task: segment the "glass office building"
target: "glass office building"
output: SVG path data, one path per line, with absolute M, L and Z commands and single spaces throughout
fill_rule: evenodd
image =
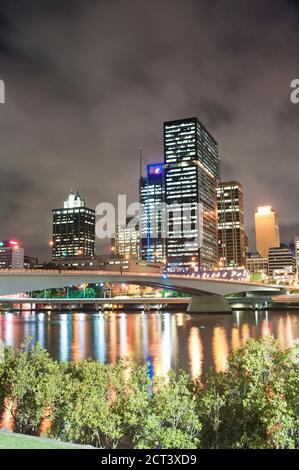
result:
M 142 209 L 140 213 L 140 243 L 141 259 L 149 261 L 162 261 L 165 257 L 165 241 L 162 232 L 162 218 L 163 204 L 165 196 L 164 171 L 164 167 L 163 163 L 147 164 L 147 173 L 145 177 L 141 177 L 139 188 L 139 198 Z
M 219 177 L 219 169 L 218 146 L 215 140 L 196 117 L 187 119 L 172 121 L 164 123 L 165 201 L 168 207 L 168 236 L 166 240 L 166 255 L 168 268 L 173 271 L 196 270 L 200 267 L 210 269 L 217 265 L 218 256 L 217 235 L 217 215 L 216 188 Z M 186 205 L 190 210 L 190 217 L 191 223 L 184 225 L 186 217 L 185 210 Z
M 78 256 L 81 257 L 93 257 L 95 252 L 95 211 L 86 207 L 85 202 L 78 192 L 75 194 L 71 192 L 68 197 L 64 202 L 64 207 L 59 209 L 53 209 L 53 235 L 52 258 L 54 262 L 62 258 Z
M 218 248 L 219 266 L 226 267 L 245 267 L 246 263 L 246 239 L 244 223 L 244 214 L 243 191 L 242 185 L 235 180 L 230 182 L 223 182 L 218 185 L 217 190 L 218 222 Z

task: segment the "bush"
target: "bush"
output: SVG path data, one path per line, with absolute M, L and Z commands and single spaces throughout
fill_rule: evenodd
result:
M 202 436 L 202 445 L 207 448 L 293 448 L 298 447 L 298 424 L 299 368 L 297 360 L 298 355 L 295 347 L 291 350 L 281 351 L 277 341 L 270 336 L 258 341 L 252 339 L 248 340 L 244 346 L 230 356 L 228 371 L 220 374 L 211 373 L 208 377 L 204 386 L 198 387 L 197 396 L 197 409 L 203 425 Z
M 242 348 L 230 355 L 228 372 L 210 373 L 204 384 L 191 382 L 187 374 L 170 372 L 166 377 L 149 380 L 147 367 L 130 360 L 122 360 L 109 365 L 89 360 L 59 364 L 51 358 L 47 352 L 38 345 L 29 350 L 26 342 L 15 355 L 11 348 L 0 346 L 0 411 L 7 410 L 11 415 L 15 431 L 33 435 L 45 434 L 57 438 L 103 448 L 176 448 L 190 449 L 199 447 L 212 448 L 299 448 L 299 345 L 285 351 L 280 351 L 277 341 L 270 337 L 257 341 L 250 339 Z
M 36 345 L 28 351 L 26 351 L 27 342 L 21 348 L 15 356 L 10 348 L 5 348 L 4 359 L 0 366 L 0 396 L 3 407 L 5 402 L 10 404 L 9 408 L 13 421 L 14 431 L 38 436 L 43 419 L 47 418 L 47 414 L 50 413 L 55 401 L 56 401 L 61 389 L 61 377 L 59 371 L 59 365 L 51 359 L 47 351 Z
M 141 448 L 145 449 L 152 448 L 177 449 L 195 449 L 199 444 L 199 437 L 201 425 L 196 413 L 194 396 L 190 390 L 188 376 L 184 373 L 177 374 L 170 372 L 166 378 L 159 378 L 154 381 L 153 386 L 154 391 L 150 400 L 148 409 L 146 414 L 136 442 L 136 448 Z
M 71 363 L 64 369 L 64 400 L 62 405 L 55 415 L 53 425 L 54 434 L 58 434 L 69 440 L 103 448 L 132 447 L 136 429 L 142 426 L 143 415 L 147 407 L 149 382 L 145 367 L 141 367 L 131 361 L 120 361 L 116 364 L 106 365 L 96 361 L 83 361 L 75 363 Z

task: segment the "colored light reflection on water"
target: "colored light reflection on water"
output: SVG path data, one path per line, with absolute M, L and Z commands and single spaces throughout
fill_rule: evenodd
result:
M 226 369 L 229 352 L 243 345 L 249 337 L 257 338 L 272 334 L 279 339 L 280 348 L 288 348 L 299 336 L 299 313 L 293 312 L 235 312 L 231 315 L 191 315 L 184 312 L 173 313 L 161 312 L 133 313 L 116 312 L 94 313 L 42 313 L 28 312 L 0 314 L 0 339 L 15 348 L 19 347 L 26 336 L 30 336 L 33 343 L 39 343 L 48 350 L 53 357 L 59 361 L 74 361 L 86 358 L 91 358 L 105 362 L 113 362 L 122 357 L 132 357 L 141 363 L 149 363 L 150 375 L 165 375 L 171 367 L 177 370 L 184 369 L 192 378 L 201 377 L 212 367 L 218 372 Z

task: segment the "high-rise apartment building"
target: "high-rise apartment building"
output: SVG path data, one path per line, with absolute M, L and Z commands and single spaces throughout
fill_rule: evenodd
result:
M 277 214 L 272 210 L 271 206 L 265 206 L 259 207 L 255 215 L 255 221 L 256 243 L 256 249 L 260 256 L 264 258 L 268 257 L 268 253 L 270 248 L 280 246 L 280 241 L 278 219 Z
M 217 192 L 218 227 L 218 252 L 219 266 L 228 267 L 245 267 L 246 261 L 246 237 L 244 223 L 243 189 L 241 184 L 236 181 L 218 183 Z
M 95 252 L 95 211 L 86 207 L 84 200 L 78 192 L 75 195 L 72 191 L 64 202 L 64 207 L 59 209 L 53 209 L 53 227 L 52 260 L 59 260 L 64 257 L 71 257 L 78 256 L 93 257 Z
M 178 271 L 194 267 L 212 268 L 216 266 L 218 257 L 217 234 L 217 215 L 216 188 L 219 177 L 219 169 L 218 146 L 216 141 L 196 117 L 164 123 L 165 201 L 167 205 L 168 217 L 167 223 L 168 233 L 166 240 L 166 252 L 167 264 L 170 269 Z M 191 224 L 185 224 L 186 216 L 185 209 L 188 205 L 191 214 L 190 218 Z

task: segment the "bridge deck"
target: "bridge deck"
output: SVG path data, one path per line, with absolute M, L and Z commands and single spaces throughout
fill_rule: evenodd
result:
M 148 298 L 135 297 L 133 298 L 124 298 L 120 297 L 110 298 L 74 298 L 76 299 L 68 298 L 58 298 L 54 299 L 50 298 L 24 298 L 0 297 L 0 303 L 25 304 L 70 304 L 138 304 L 136 303 L 145 304 L 155 304 L 159 305 L 164 304 L 187 304 L 191 301 L 191 297 L 175 298 L 154 298 L 156 297 Z

